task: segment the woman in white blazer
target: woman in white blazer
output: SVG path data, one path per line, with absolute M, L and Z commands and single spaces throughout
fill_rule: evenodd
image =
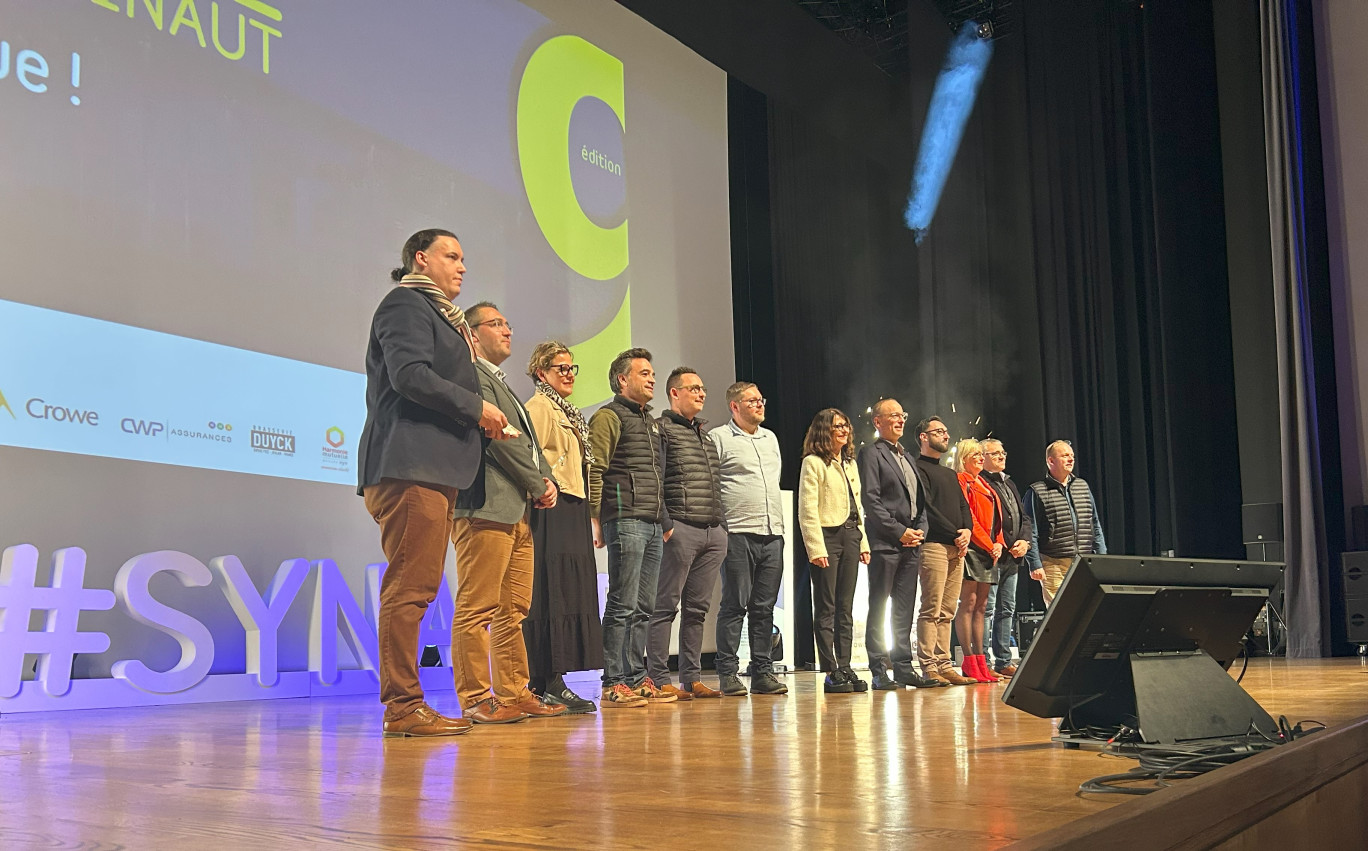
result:
M 817 413 L 806 434 L 798 490 L 799 526 L 811 565 L 814 608 L 814 631 L 821 670 L 827 672 L 823 689 L 829 693 L 865 692 L 868 683 L 856 676 L 850 666 L 854 624 L 853 611 L 859 564 L 869 564 L 870 549 L 860 511 L 860 480 L 853 449 L 851 420 L 840 410 L 829 407 Z

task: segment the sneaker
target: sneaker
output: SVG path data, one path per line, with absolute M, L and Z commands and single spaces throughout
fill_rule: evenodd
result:
M 825 693 L 835 693 L 846 694 L 855 692 L 855 685 L 847 679 L 844 671 L 838 669 L 827 674 L 824 680 L 823 689 Z
M 771 672 L 752 673 L 751 692 L 755 694 L 780 695 L 787 694 L 788 688 L 786 684 L 781 681 Z
M 620 683 L 602 690 L 600 704 L 600 709 L 617 708 L 645 707 L 648 703 L 647 699 L 641 696 L 624 684 Z
M 855 692 L 860 693 L 866 692 L 869 688 L 868 683 L 858 676 L 849 666 L 841 668 L 841 671 L 846 679 L 854 688 Z
M 745 684 L 740 681 L 739 677 L 734 674 L 724 674 L 719 676 L 719 687 L 722 693 L 727 696 L 745 696 L 750 693 Z
M 651 704 L 660 704 L 676 702 L 678 699 L 677 695 L 668 693 L 658 688 L 650 677 L 645 677 L 641 683 L 632 690 Z

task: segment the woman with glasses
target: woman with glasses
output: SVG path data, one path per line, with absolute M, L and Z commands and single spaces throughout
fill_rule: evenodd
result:
M 980 477 L 986 459 L 981 445 L 973 439 L 963 439 L 956 444 L 954 466 L 969 506 L 973 522 L 969 546 L 963 561 L 964 578 L 955 622 L 956 632 L 964 654 L 963 675 L 982 683 L 998 682 L 1002 679 L 989 669 L 985 659 L 983 632 L 989 590 L 998 580 L 998 561 L 1005 547 L 1003 535 L 1003 511 L 998 495 L 988 483 Z
M 871 552 L 860 514 L 860 480 L 854 454 L 851 420 L 838 409 L 830 408 L 817 412 L 805 436 L 798 492 L 799 526 L 811 564 L 814 610 L 814 631 L 821 670 L 827 672 L 823 689 L 829 693 L 848 693 L 867 690 L 867 683 L 854 674 L 850 666 L 854 627 L 853 606 L 860 563 L 869 564 Z
M 602 624 L 599 615 L 597 575 L 587 500 L 587 470 L 593 454 L 588 441 L 588 424 L 578 408 L 569 401 L 579 368 L 567 346 L 557 341 L 546 341 L 534 348 L 527 371 L 537 390 L 525 406 L 560 492 L 555 508 L 533 511 L 531 521 L 534 549 L 533 585 L 530 611 L 523 624 L 529 665 L 530 688 L 549 702 L 564 703 L 571 714 L 595 712 L 595 704 L 578 696 L 564 684 L 564 673 L 603 668 Z

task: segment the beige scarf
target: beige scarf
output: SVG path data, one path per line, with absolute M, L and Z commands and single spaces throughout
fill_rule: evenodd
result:
M 465 340 L 469 348 L 472 362 L 476 360 L 473 334 L 462 309 L 455 305 L 431 279 L 424 275 L 408 274 L 399 281 L 399 285 L 418 291 L 427 297 L 437 308 L 442 315 Z

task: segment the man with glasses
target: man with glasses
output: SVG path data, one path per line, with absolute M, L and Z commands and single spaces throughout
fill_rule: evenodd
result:
M 457 495 L 452 536 L 456 552 L 457 587 L 452 625 L 454 679 L 464 716 L 476 723 L 506 723 L 566 713 L 564 704 L 544 702 L 529 690 L 529 669 L 522 624 L 530 609 L 534 558 L 529 513 L 535 508 L 552 508 L 559 494 L 528 414 L 506 382 L 506 375 L 499 367 L 510 356 L 512 328 L 495 305 L 482 301 L 465 312 L 473 334 L 481 396 L 504 412 L 510 424 L 509 439 L 487 443 L 484 464 L 473 486 Z
M 931 415 L 917 424 L 920 456 L 916 461 L 926 483 L 928 526 L 921 567 L 921 604 L 917 619 L 918 655 L 923 671 L 928 678 L 958 685 L 975 683 L 954 670 L 950 649 L 952 626 L 964 577 L 962 560 L 969 544 L 972 527 L 972 514 L 956 474 L 952 469 L 941 464 L 940 459 L 950 448 L 949 432 L 941 418 Z
M 739 678 L 739 645 L 743 620 L 749 617 L 751 692 L 758 694 L 787 694 L 787 686 L 773 674 L 772 649 L 773 617 L 782 578 L 783 550 L 783 522 L 779 485 L 782 457 L 776 435 L 763 427 L 766 401 L 754 383 L 740 381 L 727 388 L 726 395 L 732 416 L 729 422 L 707 433 L 716 446 L 720 466 L 721 492 L 729 548 L 723 563 L 722 597 L 718 615 L 715 663 L 723 694 L 742 697 L 749 692 Z
M 873 405 L 873 421 L 880 439 L 860 449 L 858 459 L 866 532 L 870 542 L 869 597 L 865 641 L 874 690 L 897 690 L 901 685 L 922 688 L 950 685 L 947 681 L 925 677 L 913 669 L 911 634 L 919 573 L 927 527 L 927 484 L 900 442 L 907 418 L 898 400 L 886 398 Z M 885 617 L 890 601 L 893 645 L 891 653 L 884 640 Z
M 1069 440 L 1056 440 L 1047 446 L 1046 461 L 1048 477 L 1029 486 L 1023 509 L 1032 522 L 1031 546 L 1027 554 L 1031 578 L 1041 582 L 1044 600 L 1048 607 L 1056 595 L 1072 563 L 1080 556 L 1107 552 L 1099 511 L 1089 485 L 1073 474 L 1075 455 Z
M 646 650 L 648 675 L 660 689 L 681 699 L 720 698 L 723 694 L 701 682 L 701 660 L 704 626 L 718 574 L 727 551 L 716 445 L 701 430 L 706 421 L 699 417 L 706 401 L 706 389 L 695 369 L 682 365 L 671 372 L 666 385 L 670 406 L 659 419 L 667 448 L 664 484 L 665 502 L 674 525 L 672 536 L 665 542 L 654 609 L 651 615 Z M 678 653 L 679 687 L 671 685 L 668 664 L 671 630 L 682 603 Z
M 1000 440 L 989 438 L 980 442 L 985 458 L 982 476 L 997 493 L 1003 510 L 1003 540 L 1011 542 L 999 560 L 1000 574 L 998 582 L 989 586 L 984 635 L 984 645 L 990 657 L 989 661 L 996 673 L 1009 677 L 1015 674 L 1016 668 L 1012 661 L 1010 644 L 1020 568 L 1029 549 L 1033 525 L 1025 512 L 1021 496 L 1015 483 L 1005 471 L 1007 453 Z
M 664 498 L 665 447 L 659 422 L 650 415 L 649 401 L 654 397 L 655 375 L 649 350 L 634 347 L 620 353 L 610 365 L 608 378 L 615 397 L 593 414 L 589 424 L 589 439 L 594 455 L 589 471 L 590 512 L 595 546 L 608 548 L 609 589 L 603 616 L 604 669 L 601 709 L 639 707 L 643 700 L 651 704 L 675 703 L 678 696 L 661 691 L 647 674 L 644 662 L 649 619 L 655 604 L 663 543 L 671 537 L 672 523 Z

